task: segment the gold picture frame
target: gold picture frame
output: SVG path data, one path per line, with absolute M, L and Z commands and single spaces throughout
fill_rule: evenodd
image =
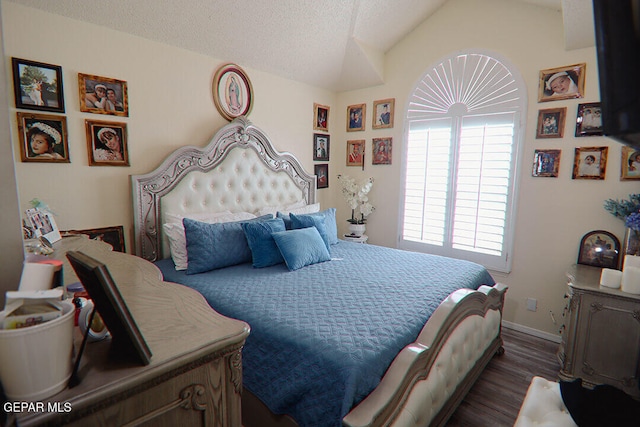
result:
M 125 117 L 129 117 L 127 82 L 111 78 L 79 73 L 78 76 L 80 111 L 97 114 L 111 115 Z
M 640 180 L 640 149 L 627 146 L 623 146 L 621 152 L 622 156 L 621 163 L 621 176 L 620 180 Z
M 373 112 L 372 129 L 378 129 L 393 128 L 394 122 L 395 98 L 389 98 L 387 99 L 377 100 L 373 102 Z
M 127 124 L 114 122 L 102 121 L 85 120 L 86 136 L 87 140 L 88 160 L 90 166 L 129 166 L 129 161 L 127 143 Z
M 325 105 L 317 104 L 319 103 L 314 103 L 314 118 L 313 129 L 328 132 L 329 118 L 330 107 Z
M 362 131 L 365 129 L 366 111 L 366 104 L 355 104 L 347 107 L 346 128 L 348 132 L 358 131 Z
M 68 138 L 66 116 L 31 113 L 17 112 L 18 132 L 19 134 L 21 158 L 22 162 L 65 163 L 70 163 L 68 142 Z
M 563 138 L 564 132 L 567 108 L 562 106 L 561 108 L 543 109 L 539 110 L 537 127 L 536 138 Z
M 572 65 L 542 70 L 539 73 L 539 81 L 538 102 L 543 102 L 567 99 L 584 98 L 584 93 L 585 79 L 586 63 L 581 63 Z
M 347 140 L 346 162 L 346 166 L 356 166 L 363 167 L 364 163 L 365 147 L 366 142 L 363 138 L 362 140 Z
M 608 147 L 577 147 L 575 150 L 574 165 L 572 176 L 573 179 L 580 179 L 601 180 L 605 180 Z

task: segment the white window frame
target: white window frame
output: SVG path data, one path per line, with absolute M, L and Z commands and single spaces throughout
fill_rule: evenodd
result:
M 516 206 L 522 150 L 526 126 L 527 91 L 523 80 L 518 70 L 507 60 L 496 52 L 480 51 L 465 51 L 448 55 L 429 67 L 410 92 L 405 111 L 405 124 L 403 142 L 401 174 L 400 209 L 398 223 L 398 247 L 402 249 L 435 254 L 473 261 L 481 264 L 491 270 L 508 273 L 511 269 L 516 217 Z M 451 129 L 456 129 L 463 116 L 472 116 L 480 114 L 504 113 L 509 112 L 514 114 L 514 132 L 512 148 L 512 163 L 509 181 L 509 189 L 507 198 L 506 219 L 503 237 L 502 254 L 498 256 L 451 248 L 450 235 L 445 237 L 445 246 L 440 246 L 426 243 L 407 240 L 403 238 L 404 224 L 408 143 L 410 124 L 415 121 L 422 120 L 445 119 L 449 118 L 455 123 Z M 446 79 L 454 75 L 452 83 L 455 79 L 454 73 L 445 66 L 454 62 L 465 56 L 477 58 L 486 57 L 491 65 L 504 67 L 513 79 L 511 89 L 515 88 L 516 100 L 507 104 L 508 109 L 503 106 L 484 107 L 461 114 L 460 101 L 446 111 L 436 108 L 417 111 L 415 101 L 416 94 L 425 83 L 435 81 L 442 84 L 441 78 L 446 78 L 439 92 L 452 88 L 451 97 L 457 96 L 454 92 L 460 92 L 460 80 L 450 85 Z M 446 229 L 451 229 L 453 212 L 448 212 Z M 448 184 L 449 191 L 456 188 L 456 177 L 452 177 Z M 459 77 L 470 83 L 469 72 L 464 70 Z M 482 67 L 477 66 L 473 71 L 475 82 L 469 86 L 478 85 L 477 69 Z M 455 156 L 457 156 L 457 145 L 452 153 L 451 164 L 455 164 Z M 440 72 L 437 80 L 432 78 L 436 69 Z M 459 134 L 451 137 L 458 143 Z

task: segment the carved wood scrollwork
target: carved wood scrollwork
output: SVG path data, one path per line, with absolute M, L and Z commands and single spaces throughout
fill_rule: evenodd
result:
M 232 354 L 229 360 L 229 365 L 231 373 L 231 380 L 234 385 L 234 389 L 237 394 L 241 394 L 242 390 L 242 365 L 241 354 L 240 349 Z
M 191 384 L 180 391 L 179 395 L 182 400 L 179 406 L 184 409 L 189 410 L 195 410 L 202 411 L 206 410 L 206 401 L 202 397 L 206 394 L 206 389 L 204 385 L 200 384 Z
M 633 313 L 633 318 L 640 323 L 640 310 L 634 310 Z
M 591 312 L 597 312 L 602 310 L 604 306 L 603 305 L 602 303 L 598 302 L 593 302 L 591 305 Z

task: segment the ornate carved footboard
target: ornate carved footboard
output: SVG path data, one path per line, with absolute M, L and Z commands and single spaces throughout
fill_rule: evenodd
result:
M 494 355 L 503 351 L 500 333 L 500 324 L 506 286 L 497 283 L 494 287 L 483 286 L 477 291 L 463 289 L 453 293 L 438 307 L 425 326 L 415 342 L 404 348 L 394 360 L 377 388 L 343 419 L 346 426 L 443 426 Z

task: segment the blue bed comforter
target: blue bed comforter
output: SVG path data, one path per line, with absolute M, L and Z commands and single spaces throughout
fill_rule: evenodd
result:
M 377 386 L 389 365 L 400 350 L 416 339 L 424 324 L 443 299 L 459 288 L 478 288 L 481 284 L 494 285 L 494 280 L 482 266 L 470 262 L 370 245 L 341 241 L 332 247 L 332 260 L 290 272 L 284 264 L 260 269 L 244 264 L 191 276 L 175 270 L 170 258 L 156 263 L 163 273 L 165 280 L 184 284 L 200 292 L 214 309 L 223 315 L 245 321 L 252 327 L 243 352 L 243 385 L 265 403 L 274 413 L 291 415 L 301 426 L 340 426 L 342 418 Z

